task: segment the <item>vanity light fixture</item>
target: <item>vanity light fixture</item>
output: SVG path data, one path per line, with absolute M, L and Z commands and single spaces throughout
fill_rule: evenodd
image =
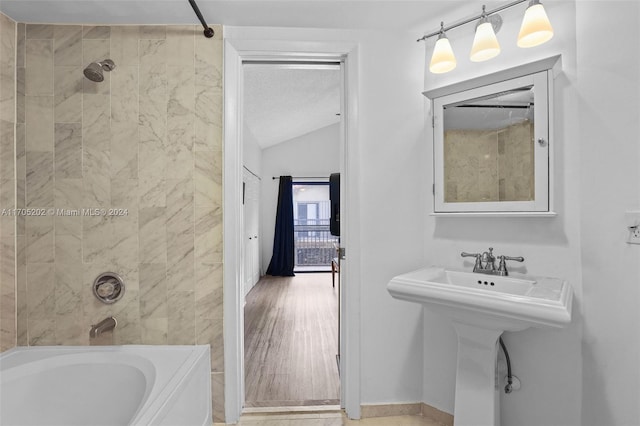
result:
M 553 37 L 553 29 L 543 6 L 539 0 L 531 0 L 526 10 L 519 33 L 518 38 L 517 45 L 522 48 L 534 47 L 544 43 Z
M 432 73 L 437 74 L 449 72 L 455 68 L 457 64 L 451 45 L 444 31 L 444 23 L 441 21 L 441 26 L 431 59 L 429 68 Z
M 449 72 L 456 67 L 456 60 L 450 43 L 444 32 L 478 20 L 476 30 L 470 54 L 471 61 L 476 62 L 486 61 L 500 54 L 500 47 L 496 35 L 502 21 L 498 12 L 528 1 L 529 3 L 524 15 L 517 41 L 518 46 L 524 48 L 538 46 L 553 38 L 553 29 L 543 6 L 539 0 L 516 0 L 512 2 L 486 12 L 484 4 L 481 14 L 446 27 L 441 23 L 440 30 L 427 34 L 416 41 L 422 41 L 432 37 L 438 36 L 431 59 L 429 68 L 432 73 L 437 74 Z
M 482 15 L 476 27 L 474 39 L 470 55 L 470 61 L 477 62 L 485 61 L 494 57 L 500 53 L 501 49 L 494 30 L 494 24 L 489 19 L 485 11 L 485 7 L 483 4 L 482 9 Z M 493 15 L 492 18 L 500 18 L 498 22 L 501 24 L 501 18 L 497 15 Z

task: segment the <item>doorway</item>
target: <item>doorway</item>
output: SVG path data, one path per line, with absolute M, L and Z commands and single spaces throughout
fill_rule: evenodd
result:
M 316 62 L 321 61 L 335 61 L 340 63 L 343 74 L 343 99 L 341 136 L 340 171 L 345 178 L 340 181 L 344 212 L 341 217 L 342 245 L 349 247 L 349 241 L 354 242 L 341 266 L 343 286 L 341 294 L 341 314 L 343 318 L 341 325 L 340 364 L 340 403 L 350 418 L 360 418 L 360 351 L 359 300 L 360 296 L 359 275 L 359 246 L 360 232 L 357 226 L 350 227 L 349 223 L 357 224 L 359 200 L 358 184 L 356 179 L 348 180 L 349 173 L 358 176 L 358 142 L 357 133 L 358 65 L 357 44 L 349 42 L 308 42 L 273 40 L 236 40 L 226 39 L 225 44 L 225 74 L 224 199 L 224 242 L 225 264 L 224 280 L 225 328 L 224 338 L 225 348 L 225 403 L 226 421 L 232 423 L 237 421 L 244 406 L 245 391 L 244 386 L 244 300 L 242 289 L 242 233 L 240 229 L 242 209 L 241 201 L 242 187 L 242 62 L 248 60 Z
M 339 404 L 339 371 L 335 359 L 338 353 L 339 331 L 339 288 L 331 285 L 331 261 L 335 256 L 338 239 L 329 233 L 330 211 L 329 176 L 340 171 L 341 119 L 341 67 L 340 62 L 242 61 L 244 85 L 242 108 L 243 147 L 243 169 L 256 171 L 260 178 L 260 232 L 251 231 L 245 240 L 243 253 L 245 264 L 254 257 L 252 253 L 257 233 L 261 242 L 262 270 L 274 275 L 255 280 L 249 267 L 244 269 L 247 292 L 244 306 L 245 376 L 245 407 L 320 406 Z M 249 175 L 245 172 L 245 205 L 243 221 L 245 230 L 254 217 L 247 214 L 251 199 Z M 292 247 L 277 235 L 279 231 L 294 238 Z M 279 217 L 290 202 L 293 214 L 286 219 Z M 281 176 L 292 176 L 294 180 L 283 180 Z

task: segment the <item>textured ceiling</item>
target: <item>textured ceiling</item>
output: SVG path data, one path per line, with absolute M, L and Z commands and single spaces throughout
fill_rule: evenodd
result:
M 243 117 L 245 125 L 262 148 L 266 148 L 327 126 L 339 122 L 340 104 L 340 71 L 338 66 L 326 67 L 322 69 L 315 69 L 275 65 L 244 65 L 244 106 Z
M 294 27 L 362 29 L 386 29 L 419 31 L 434 30 L 441 18 L 447 19 L 451 12 L 464 5 L 465 13 L 477 13 L 482 3 L 493 4 L 477 0 L 280 0 L 196 0 L 208 23 L 236 26 Z M 19 22 L 40 23 L 130 24 L 190 24 L 198 22 L 187 0 L 0 0 L 0 10 Z M 453 16 L 460 19 L 465 16 Z

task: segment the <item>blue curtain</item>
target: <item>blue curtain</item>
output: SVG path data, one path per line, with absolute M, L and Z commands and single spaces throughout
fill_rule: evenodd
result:
M 266 273 L 267 275 L 278 276 L 294 276 L 294 222 L 293 207 L 292 176 L 280 176 L 279 181 L 279 190 L 272 258 Z

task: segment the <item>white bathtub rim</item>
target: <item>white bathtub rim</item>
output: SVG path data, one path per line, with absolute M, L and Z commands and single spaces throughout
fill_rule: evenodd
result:
M 28 375 L 37 374 L 49 369 L 76 364 L 106 364 L 113 363 L 113 359 L 107 357 L 107 353 L 99 352 L 92 356 L 89 360 L 84 353 L 76 353 L 62 354 L 53 357 L 35 360 L 24 363 L 4 369 L 0 369 L 3 381 L 12 381 Z M 156 369 L 152 362 L 145 358 L 139 355 L 122 352 L 117 354 L 119 364 L 123 364 L 141 370 L 148 382 L 149 387 L 154 386 L 156 375 Z
M 13 370 L 21 371 L 22 367 L 26 368 L 46 359 L 50 363 L 64 363 L 72 354 L 80 357 L 88 352 L 116 353 L 120 356 L 131 352 L 154 365 L 154 370 L 160 373 L 155 367 L 154 358 L 163 357 L 158 353 L 164 351 L 187 352 L 181 363 L 172 369 L 173 373 L 161 380 L 155 380 L 160 374 L 155 375 L 153 383 L 131 420 L 130 425 L 145 425 L 153 424 L 154 420 L 164 414 L 172 395 L 186 386 L 190 372 L 194 370 L 199 362 L 206 362 L 210 373 L 210 345 L 120 345 L 118 346 L 47 346 L 15 347 L 0 354 L 0 377 Z M 26 361 L 7 366 L 6 361 L 22 352 L 27 354 Z M 211 418 L 211 406 L 209 406 L 209 413 L 205 415 L 202 424 L 208 424 Z M 207 398 L 211 402 L 211 390 L 209 386 Z M 126 357 L 130 361 L 134 358 Z
M 188 381 L 191 376 L 190 373 L 197 367 L 199 362 L 207 362 L 210 366 L 209 353 L 209 345 L 195 345 L 191 346 L 181 346 L 185 348 L 193 348 L 193 351 L 176 371 L 170 379 L 156 395 L 155 399 L 144 405 L 144 409 L 136 413 L 130 425 L 139 425 L 143 426 L 151 424 L 160 416 L 163 415 L 171 398 L 174 393 L 179 392 L 186 386 Z M 207 424 L 208 420 L 206 415 L 203 424 Z M 210 394 L 207 400 L 211 401 Z

